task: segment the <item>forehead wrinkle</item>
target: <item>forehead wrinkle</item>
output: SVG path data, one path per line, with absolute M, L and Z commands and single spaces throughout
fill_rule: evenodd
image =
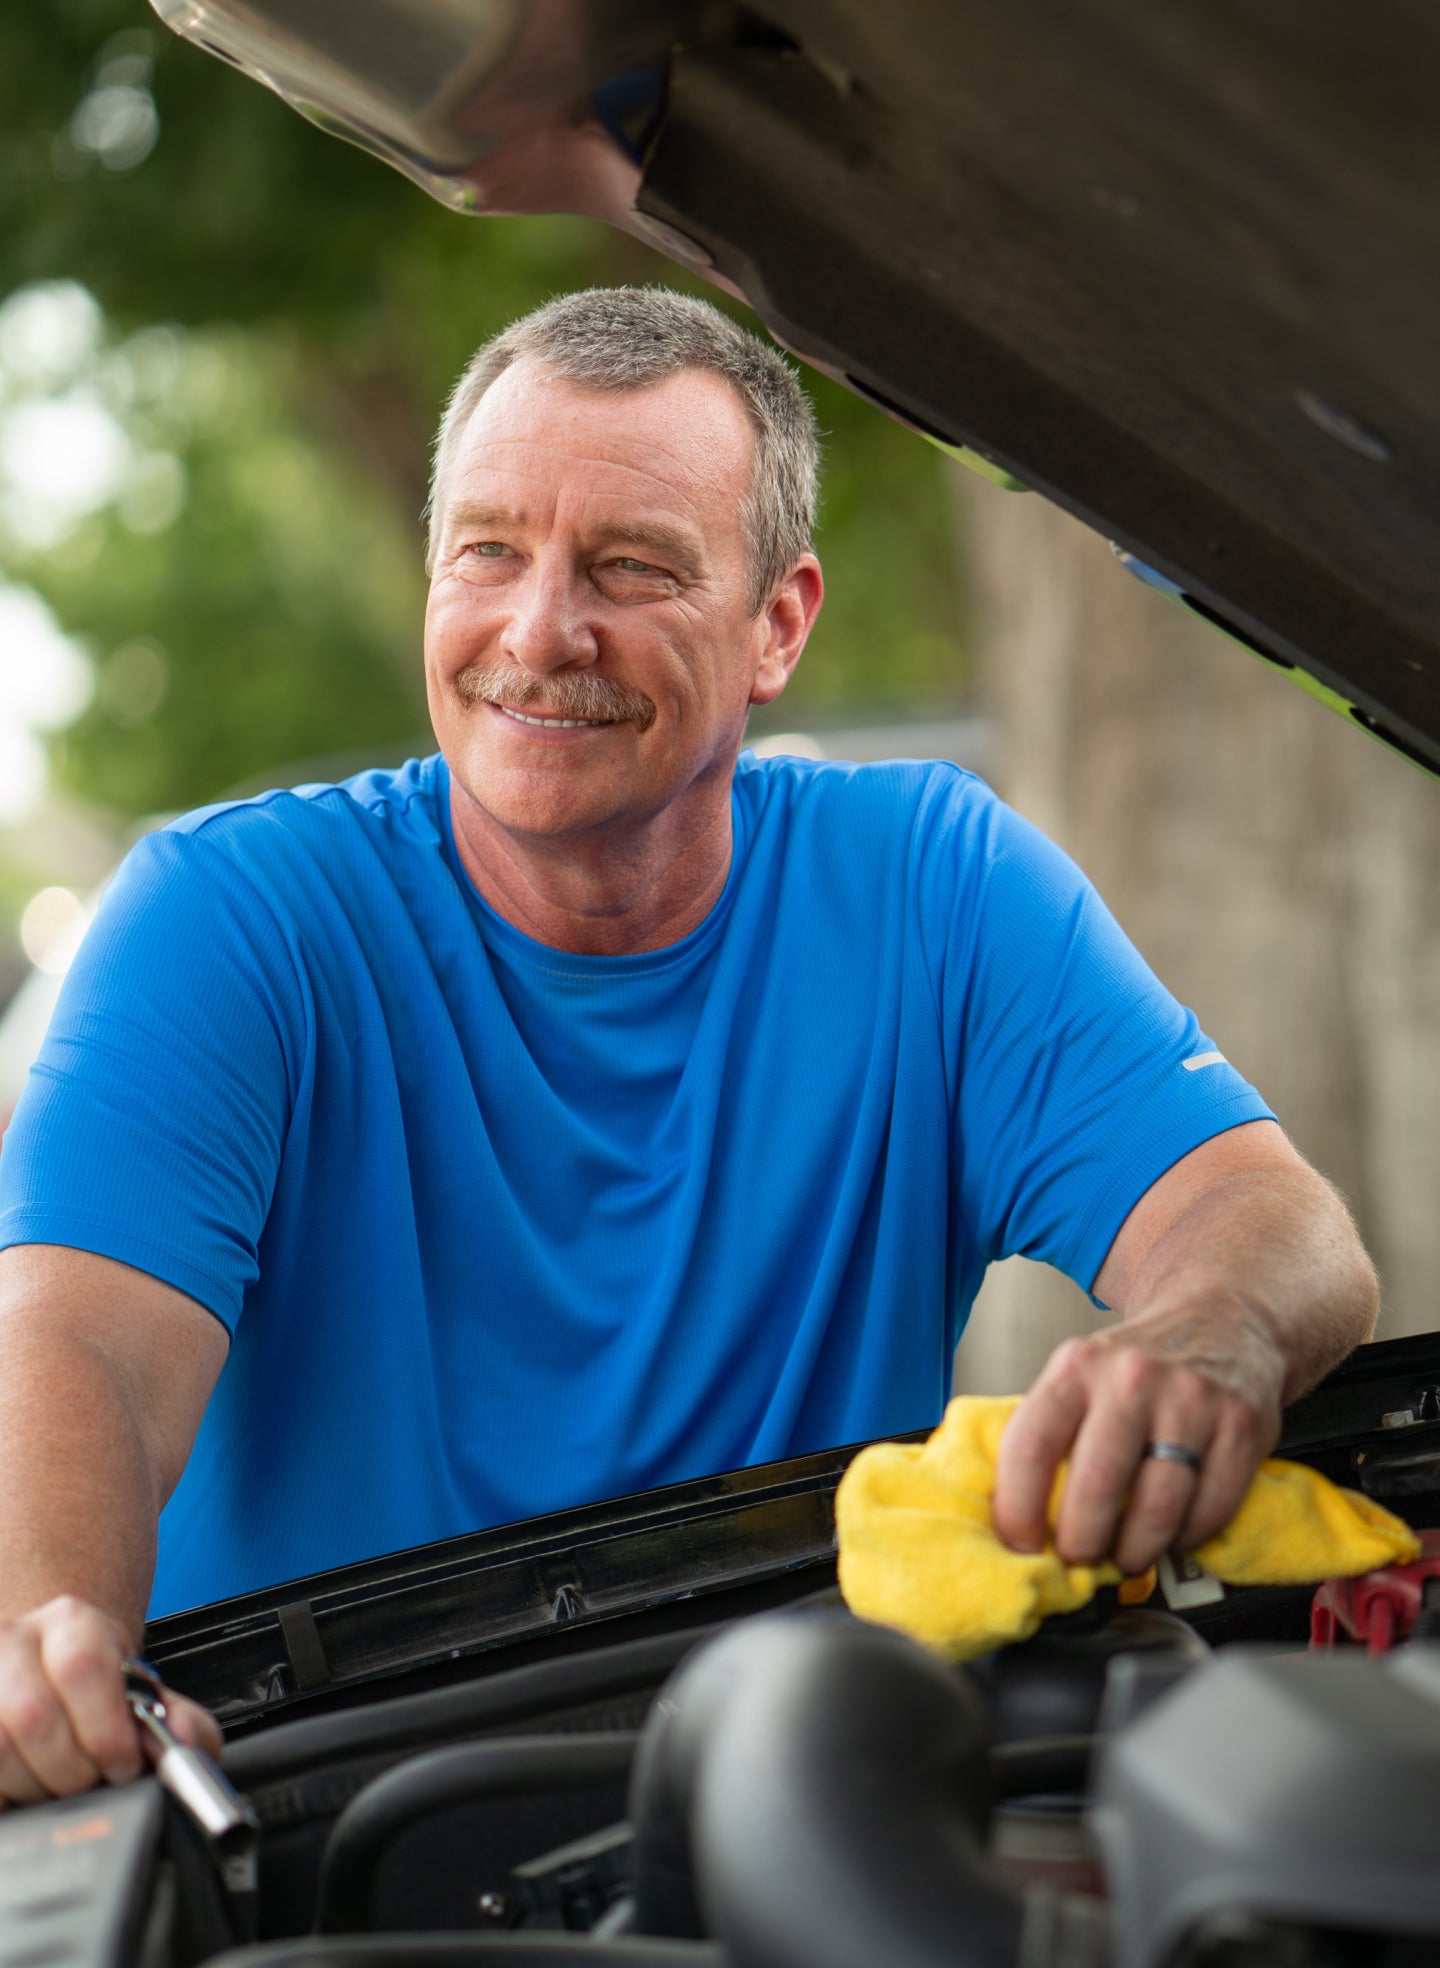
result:
M 697 551 L 703 542 L 703 529 L 694 525 L 667 500 L 657 508 L 652 499 L 638 509 L 628 500 L 615 507 L 613 493 L 590 488 L 561 489 L 555 498 L 541 501 L 537 509 L 463 491 L 450 501 L 447 515 L 452 522 L 467 527 L 490 524 L 522 531 L 541 523 L 541 512 L 548 511 L 548 524 L 554 524 L 566 507 L 578 503 L 576 521 L 587 534 L 603 539 L 625 538 Z M 598 503 L 600 512 L 588 511 Z
M 685 452 L 649 439 L 635 446 L 640 455 L 633 459 L 579 450 L 563 440 L 533 435 L 502 435 L 478 435 L 469 455 L 460 460 L 456 475 L 462 481 L 492 472 L 499 476 L 513 475 L 540 480 L 543 474 L 535 468 L 527 471 L 521 459 L 505 460 L 484 454 L 495 451 L 529 451 L 579 471 L 623 480 L 639 480 L 653 498 L 658 487 L 667 499 L 679 497 L 693 501 L 694 493 L 714 483 L 717 476 L 712 459 L 707 466 L 698 460 L 692 461 Z M 627 496 L 622 484 L 618 495 Z
M 713 484 L 718 460 L 728 448 L 741 476 L 748 484 L 756 440 L 752 422 L 735 392 L 723 379 L 684 369 L 660 382 L 617 391 L 599 389 L 550 373 L 543 364 L 523 360 L 506 371 L 475 405 L 464 435 L 473 444 L 533 445 L 540 450 L 569 451 L 576 439 L 664 460 L 674 475 L 695 484 Z M 659 475 L 624 458 L 597 458 L 587 452 L 587 461 Z M 676 402 L 676 387 L 688 380 L 686 400 Z

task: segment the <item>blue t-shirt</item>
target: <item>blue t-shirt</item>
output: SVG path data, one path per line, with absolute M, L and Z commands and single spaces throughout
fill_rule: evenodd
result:
M 78 1246 L 136 1266 L 193 1296 L 234 1334 L 229 1356 L 161 1530 L 154 1615 L 572 1503 L 934 1423 L 948 1392 L 952 1353 L 987 1262 L 1016 1251 L 1052 1262 L 1088 1288 L 1134 1201 L 1178 1158 L 1216 1132 L 1270 1112 L 1143 964 L 1076 867 L 970 776 L 946 764 L 837 765 L 745 755 L 734 778 L 734 858 L 721 898 L 697 930 L 668 949 L 616 958 L 563 953 L 529 939 L 486 906 L 457 859 L 441 759 L 201 811 L 143 839 L 115 877 L 72 970 L 0 1156 L 0 1242 Z

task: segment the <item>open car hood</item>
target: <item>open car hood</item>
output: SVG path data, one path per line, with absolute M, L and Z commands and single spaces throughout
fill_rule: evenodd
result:
M 758 8 L 692 0 L 151 0 L 176 30 L 249 71 L 318 123 L 375 151 L 462 212 L 571 211 L 607 219 L 746 298 L 782 343 L 996 476 L 1036 488 L 1112 539 L 1135 566 L 1328 703 L 1431 769 L 1440 769 L 1440 150 L 1434 104 L 1440 12 L 1410 0 L 1246 6 L 1235 0 L 1105 1 L 1059 10 L 1032 0 L 763 0 Z

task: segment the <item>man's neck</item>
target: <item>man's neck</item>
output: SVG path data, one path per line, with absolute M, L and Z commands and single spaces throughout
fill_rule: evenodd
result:
M 669 947 L 697 928 L 719 899 L 728 876 L 733 845 L 729 788 L 698 810 L 616 829 L 596 828 L 581 836 L 523 836 L 499 824 L 451 778 L 453 836 L 462 865 L 484 900 L 516 929 L 551 948 L 579 955 L 627 955 Z

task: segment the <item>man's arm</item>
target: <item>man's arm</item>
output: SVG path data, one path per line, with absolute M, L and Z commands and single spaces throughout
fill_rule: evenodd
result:
M 120 1262 L 57 1246 L 30 1245 L 0 1251 L 0 1805 L 81 1791 L 102 1779 L 124 1781 L 143 1768 L 139 1738 L 125 1706 L 119 1662 L 140 1644 L 154 1566 L 159 1512 L 181 1473 L 229 1346 L 221 1323 L 186 1295 Z M 175 1697 L 172 1713 L 179 1735 L 217 1752 L 219 1733 L 206 1711 Z
M 993 1514 L 1001 1536 L 1016 1550 L 1038 1550 L 1044 1542 L 1046 1506 L 1058 1464 L 1071 1463 L 1056 1528 L 1056 1548 L 1069 1563 L 1089 1563 L 1111 1555 L 1124 1571 L 1138 1573 L 1169 1548 L 1194 1548 L 1230 1521 L 1258 1465 L 1278 1438 L 1281 1406 L 1307 1389 L 1372 1331 L 1379 1303 L 1376 1276 L 1341 1198 L 1298 1155 L 1274 1121 L 1254 1121 L 1225 1132 L 1183 1157 L 1135 1204 L 1094 1283 L 1097 1296 L 1121 1314 L 1121 1324 L 1059 1346 L 1004 1433 Z M 1182 1463 L 1146 1457 L 1146 1445 L 1160 1440 L 1182 1445 L 1202 1459 L 1198 1475 Z

